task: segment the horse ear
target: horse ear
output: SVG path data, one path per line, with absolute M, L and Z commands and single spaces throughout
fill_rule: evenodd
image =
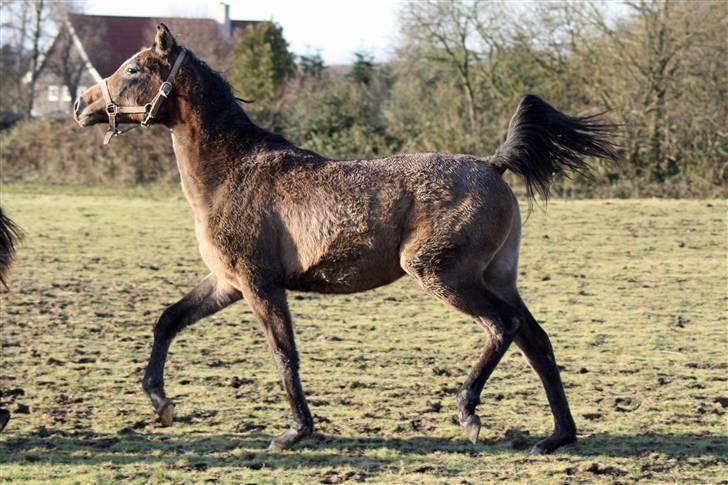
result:
M 157 25 L 157 32 L 154 46 L 155 50 L 161 54 L 166 54 L 170 52 L 177 44 L 174 38 L 166 25 L 161 23 Z

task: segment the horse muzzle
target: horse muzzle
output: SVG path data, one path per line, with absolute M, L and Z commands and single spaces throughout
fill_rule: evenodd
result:
M 73 118 L 79 126 L 86 127 L 95 124 L 107 122 L 108 117 L 104 110 L 102 100 L 99 92 L 94 98 L 92 91 L 94 86 L 79 95 L 73 105 Z

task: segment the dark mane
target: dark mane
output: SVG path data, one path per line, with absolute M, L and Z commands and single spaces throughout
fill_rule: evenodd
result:
M 268 131 L 256 125 L 241 106 L 229 82 L 218 72 L 188 49 L 188 58 L 185 62 L 193 67 L 194 77 L 186 80 L 190 83 L 190 100 L 199 112 L 203 120 L 203 124 L 210 134 L 222 134 L 226 133 L 230 136 L 236 133 L 252 137 L 259 142 L 265 142 L 266 148 L 294 148 L 293 144 L 282 136 Z

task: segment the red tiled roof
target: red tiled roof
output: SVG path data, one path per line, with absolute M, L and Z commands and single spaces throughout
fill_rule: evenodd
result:
M 216 20 L 201 18 L 165 18 L 159 19 L 143 17 L 125 17 L 77 14 L 69 14 L 69 20 L 81 41 L 92 64 L 102 77 L 106 77 L 113 73 L 128 58 L 143 48 L 152 45 L 156 31 L 156 25 L 160 22 L 165 23 L 180 43 L 196 51 L 196 45 L 204 44 L 209 49 L 212 42 L 214 50 L 225 49 L 225 41 L 219 32 Z M 238 35 L 246 28 L 258 22 L 233 20 L 231 22 L 232 38 Z

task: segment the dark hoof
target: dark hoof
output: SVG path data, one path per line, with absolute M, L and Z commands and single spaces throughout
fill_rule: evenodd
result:
M 7 410 L 2 409 L 4 410 L 0 410 L 0 433 L 5 428 L 10 419 L 10 412 Z
M 167 427 L 172 426 L 174 419 L 174 406 L 171 400 L 166 400 L 166 401 L 158 412 L 158 413 L 162 426 Z
M 570 434 L 566 435 L 553 435 L 545 439 L 538 443 L 529 451 L 529 455 L 534 455 L 549 454 L 562 446 L 575 442 L 576 438 L 575 434 Z
M 271 442 L 268 448 L 268 452 L 279 452 L 290 448 L 295 444 L 304 438 L 312 434 L 312 430 L 299 430 L 292 428 L 287 431 L 274 438 Z
M 476 415 L 472 415 L 460 421 L 461 426 L 470 442 L 477 445 L 481 424 L 480 418 Z

